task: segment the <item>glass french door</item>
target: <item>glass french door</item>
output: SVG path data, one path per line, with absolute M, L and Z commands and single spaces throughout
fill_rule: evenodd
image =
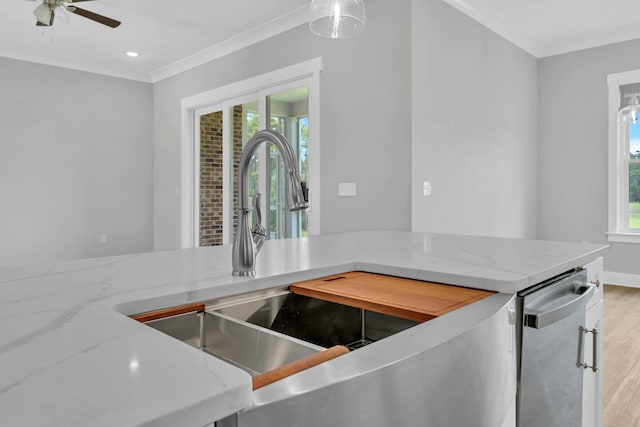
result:
M 195 204 L 194 235 L 198 237 L 197 247 L 231 243 L 237 220 L 238 166 L 243 148 L 252 136 L 260 129 L 271 129 L 284 135 L 292 145 L 298 157 L 298 166 L 303 180 L 308 181 L 309 117 L 309 87 L 299 82 L 260 91 L 256 94 L 232 99 L 222 104 L 196 111 L 196 127 L 200 141 L 196 146 L 194 168 L 196 181 L 194 198 Z M 253 157 L 249 171 L 249 196 L 252 200 L 256 192 L 263 193 L 261 206 L 263 225 L 268 231 L 268 239 L 308 236 L 308 217 L 306 212 L 290 212 L 286 209 L 284 171 L 283 164 L 279 151 L 271 144 L 263 144 Z M 255 223 L 252 217 L 251 226 Z
M 298 166 L 302 180 L 308 183 L 308 160 L 309 126 L 308 87 L 296 87 L 291 89 L 287 89 L 267 96 L 267 115 L 269 119 L 269 128 L 282 134 L 289 140 L 298 158 Z M 273 239 L 308 236 L 308 217 L 305 211 L 292 213 L 287 210 L 285 202 L 285 186 L 283 164 L 279 151 L 272 145 L 269 150 L 267 170 L 268 194 L 269 208 L 268 213 L 269 235 Z

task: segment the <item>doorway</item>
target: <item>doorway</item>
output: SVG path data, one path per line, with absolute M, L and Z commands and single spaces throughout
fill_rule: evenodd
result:
M 183 99 L 183 151 L 182 216 L 181 240 L 183 247 L 209 246 L 231 243 L 236 223 L 238 166 L 244 145 L 259 129 L 270 129 L 281 133 L 289 140 L 298 157 L 298 166 L 303 180 L 308 183 L 311 211 L 290 213 L 286 210 L 283 162 L 277 149 L 264 143 L 252 160 L 249 173 L 249 196 L 253 197 L 259 191 L 262 195 L 263 226 L 268 230 L 268 239 L 302 237 L 320 233 L 319 172 L 319 108 L 318 89 L 321 60 L 317 58 L 291 67 L 188 98 Z

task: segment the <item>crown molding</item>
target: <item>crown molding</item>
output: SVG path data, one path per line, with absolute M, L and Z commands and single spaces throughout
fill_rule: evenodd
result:
M 495 12 L 482 0 L 472 0 L 472 5 L 463 0 L 442 0 L 445 2 L 502 37 L 537 58 L 540 58 L 540 46 L 530 37 L 522 33 L 516 26 L 511 23 L 501 15 Z
M 636 25 L 632 25 L 600 32 L 573 38 L 565 41 L 547 45 L 540 49 L 540 57 L 546 57 L 588 49 L 607 45 L 636 39 L 640 38 L 640 28 Z
M 517 26 L 513 25 L 506 19 L 497 13 L 482 0 L 443 0 L 443 1 L 486 27 L 537 58 L 542 58 L 627 41 L 640 38 L 640 27 L 633 25 L 572 38 L 568 40 L 542 45 L 520 31 Z
M 4 57 L 22 61 L 72 70 L 113 77 L 143 82 L 148 83 L 152 83 L 150 76 L 146 73 L 123 72 L 108 70 L 98 67 L 85 66 L 72 62 L 68 62 L 33 56 L 25 55 L 20 53 L 0 51 L 0 57 Z
M 151 82 L 155 83 L 212 61 L 292 29 L 308 22 L 309 18 L 309 6 L 305 5 L 287 14 L 267 22 L 259 26 L 179 60 L 151 72 Z

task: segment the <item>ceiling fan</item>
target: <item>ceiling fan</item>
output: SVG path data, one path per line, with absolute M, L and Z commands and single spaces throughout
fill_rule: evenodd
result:
M 61 8 L 67 11 L 84 17 L 112 28 L 118 27 L 121 23 L 121 22 L 75 6 L 75 3 L 92 0 L 42 0 L 42 2 L 33 12 L 37 19 L 36 26 L 52 26 L 56 9 Z

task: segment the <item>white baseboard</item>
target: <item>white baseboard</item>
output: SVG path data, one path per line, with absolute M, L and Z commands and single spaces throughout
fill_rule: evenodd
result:
M 631 287 L 640 288 L 640 275 L 636 274 L 631 274 L 614 272 L 604 271 L 603 274 L 603 283 L 607 284 Z

